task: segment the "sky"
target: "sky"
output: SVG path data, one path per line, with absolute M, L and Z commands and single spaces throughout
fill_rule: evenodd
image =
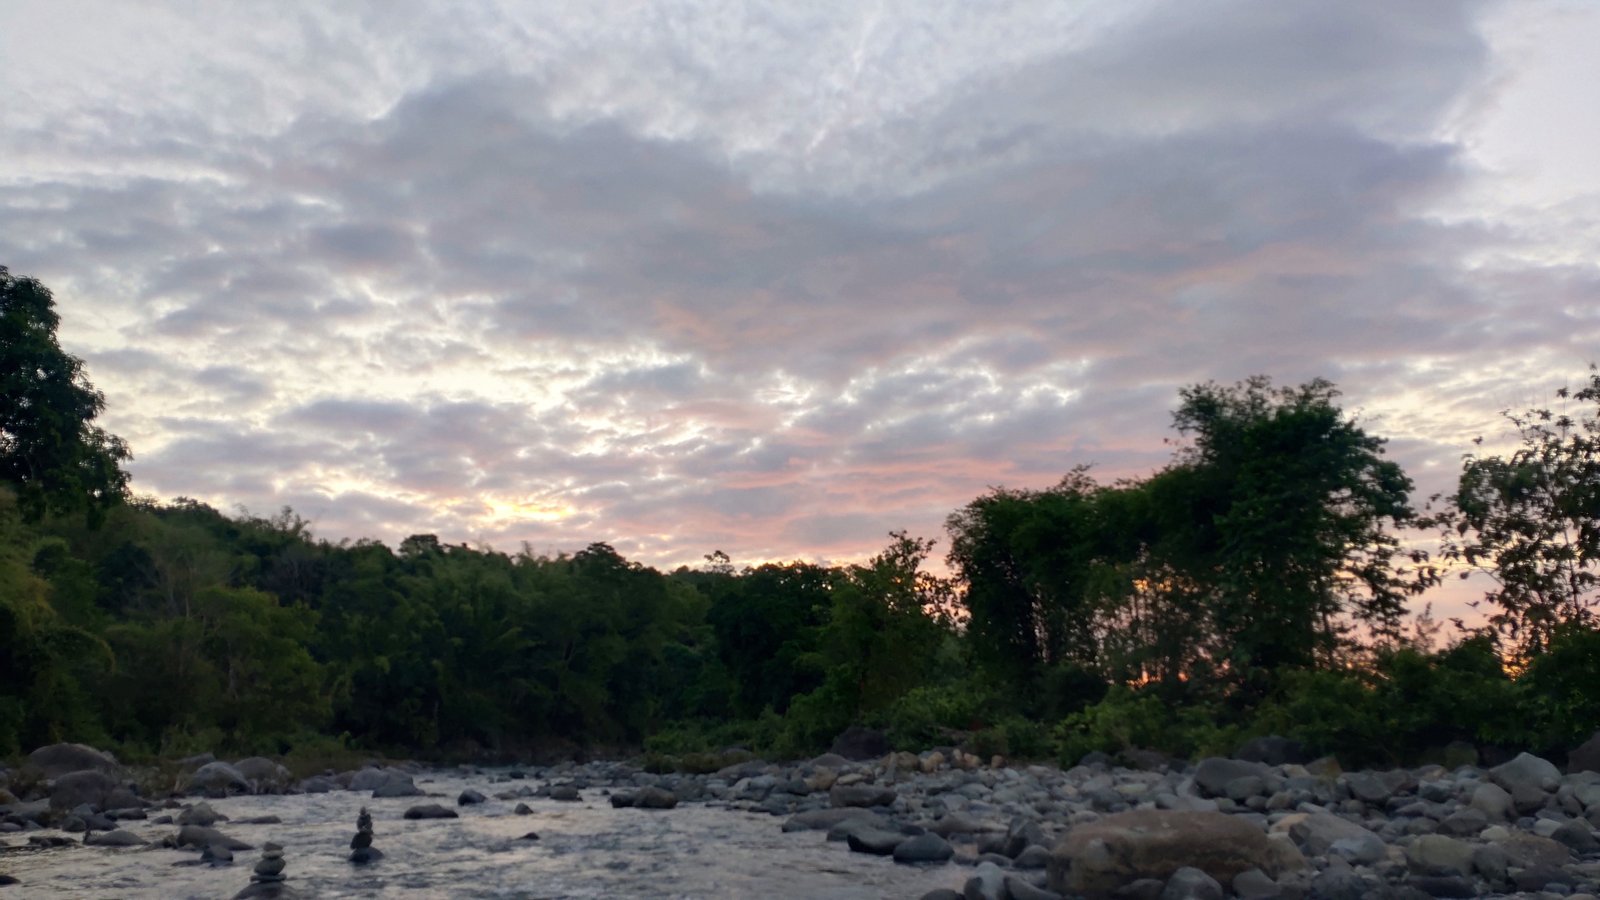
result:
M 1427 493 L 1448 487 L 1473 436 L 1503 437 L 1498 411 L 1544 401 L 1600 356 L 1600 2 L 1590 0 L 1285 2 L 1280 0 L 641 2 L 136 3 L 95 0 L 0 0 L 0 263 L 54 289 L 63 341 L 107 398 L 102 424 L 131 443 L 134 491 L 268 516 L 287 504 L 329 540 L 437 534 L 442 540 L 551 554 L 606 540 L 631 559 L 668 568 L 722 549 L 736 562 L 860 560 L 885 546 L 891 529 L 942 538 L 944 517 L 992 487 L 1046 488 L 1079 463 L 1107 479 L 1148 474 L 1171 458 L 1171 415 L 1181 386 L 1265 374 L 1285 385 L 1323 376 Z

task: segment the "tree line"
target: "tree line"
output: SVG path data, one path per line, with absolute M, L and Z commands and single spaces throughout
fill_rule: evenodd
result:
M 0 757 L 61 739 L 119 747 L 132 758 L 209 751 L 291 753 L 329 748 L 460 756 L 648 750 L 667 756 L 737 744 L 772 755 L 814 752 L 851 723 L 879 726 L 906 749 L 960 742 L 977 751 L 1072 761 L 1086 751 L 1222 752 L 1250 734 L 1284 733 L 1352 762 L 1414 760 L 1458 742 L 1551 751 L 1600 729 L 1600 636 L 1594 621 L 1600 547 L 1600 373 L 1556 395 L 1556 406 L 1508 416 L 1521 441 L 1513 452 L 1467 454 L 1456 490 L 1417 507 L 1412 482 L 1323 380 L 1282 388 L 1263 378 L 1179 391 L 1170 463 L 1146 477 L 1104 483 L 1080 466 L 1050 488 L 995 488 L 950 514 L 945 577 L 928 571 L 935 542 L 899 532 L 868 562 L 833 566 L 796 562 L 736 568 L 723 553 L 667 573 L 628 560 L 603 542 L 566 554 L 509 553 L 416 535 L 399 543 L 319 540 L 295 512 L 227 515 L 197 501 L 130 498 L 123 442 L 94 424 L 105 404 L 76 359 L 60 349 L 50 291 L 0 269 Z M 1438 647 L 1436 622 L 1407 614 L 1427 588 L 1474 571 L 1485 575 L 1485 622 Z

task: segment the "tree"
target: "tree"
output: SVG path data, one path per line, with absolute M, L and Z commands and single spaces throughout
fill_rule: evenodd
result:
M 1463 579 L 1474 571 L 1485 573 L 1493 584 L 1484 597 L 1496 610 L 1489 623 L 1509 636 L 1522 653 L 1537 653 L 1547 648 L 1556 630 L 1565 624 L 1593 625 L 1600 594 L 1600 433 L 1600 372 L 1592 367 L 1586 385 L 1575 391 L 1562 387 L 1556 398 L 1584 405 L 1575 414 L 1543 408 L 1503 413 L 1520 435 L 1520 446 L 1508 455 L 1465 455 L 1456 493 L 1444 498 L 1445 508 L 1432 520 L 1440 527 L 1443 561 L 1464 564 Z
M 0 479 L 16 488 L 20 508 L 27 519 L 35 522 L 47 512 L 85 511 L 91 520 L 97 522 L 107 508 L 126 498 L 128 476 L 119 465 L 131 456 L 123 441 L 92 423 L 104 408 L 104 397 L 85 379 L 82 361 L 63 351 L 55 340 L 59 320 L 50 291 L 34 278 L 16 278 L 0 265 Z
M 1361 623 L 1380 635 L 1396 635 L 1407 597 L 1422 589 L 1427 578 L 1395 565 L 1401 550 L 1395 532 L 1417 519 L 1408 498 L 1412 483 L 1396 463 L 1383 458 L 1383 439 L 1369 435 L 1337 406 L 1338 389 L 1321 378 L 1295 388 L 1273 388 L 1268 378 L 1258 376 L 1228 388 L 1209 383 L 1184 389 L 1173 423 L 1192 442 L 1180 450 L 1169 472 L 1182 471 L 1178 521 L 1188 523 L 1181 553 L 1173 551 L 1189 574 L 1208 588 L 1216 657 L 1242 679 L 1252 670 L 1325 665 L 1348 643 L 1351 626 Z

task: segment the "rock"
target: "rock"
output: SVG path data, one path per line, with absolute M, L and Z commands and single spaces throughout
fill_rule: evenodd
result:
M 352 851 L 349 857 L 350 862 L 358 864 L 364 864 L 376 861 L 383 858 L 383 852 L 375 847 L 368 847 L 358 848 Z
M 248 850 L 253 849 L 252 845 L 225 835 L 213 828 L 196 825 L 185 825 L 180 828 L 176 840 L 178 847 L 190 846 L 203 849 L 207 847 L 216 846 L 232 850 Z
M 1012 864 L 1013 868 L 1021 870 L 1034 870 L 1047 868 L 1050 856 L 1049 850 L 1044 846 L 1035 844 L 1027 847 L 1013 859 Z
M 948 813 L 938 818 L 928 829 L 948 839 L 952 834 L 975 834 L 1002 830 L 1001 826 L 996 823 L 979 820 L 962 813 Z
M 860 783 L 847 785 L 835 784 L 829 791 L 830 804 L 835 807 L 853 807 L 862 808 L 892 805 L 897 796 L 894 790 L 870 784 Z
M 1230 882 L 1238 873 L 1256 867 L 1273 876 L 1306 866 L 1304 858 L 1292 845 L 1272 839 L 1249 821 L 1222 813 L 1159 810 L 1137 810 L 1116 814 L 1073 828 L 1053 852 L 1049 868 L 1051 890 L 1105 897 L 1119 886 L 1140 878 L 1168 879 L 1178 868 L 1197 868 L 1216 880 Z
M 582 800 L 580 792 L 575 786 L 569 785 L 556 785 L 550 787 L 548 796 L 554 800 L 565 802 L 578 802 Z
M 1386 852 L 1385 844 L 1379 836 L 1362 826 L 1328 813 L 1294 814 L 1281 820 L 1276 827 L 1284 828 L 1305 853 L 1312 856 L 1328 856 L 1336 843 L 1345 842 L 1342 846 L 1347 850 L 1355 849 L 1354 858 L 1370 860 L 1381 859 Z
M 234 820 L 233 824 L 238 825 L 252 825 L 281 824 L 281 818 L 275 815 L 262 815 Z
M 251 792 L 256 794 L 273 793 L 281 793 L 290 783 L 290 774 L 287 768 L 264 757 L 251 757 L 237 761 L 233 766 L 250 784 Z
M 128 831 L 120 829 L 86 836 L 84 843 L 89 845 L 118 847 L 143 846 L 149 842 Z
M 540 836 L 535 832 L 528 832 L 518 838 L 518 840 L 529 841 L 536 841 L 540 840 Z
M 1470 898 L 1480 896 L 1476 886 L 1471 879 L 1459 876 L 1434 876 L 1416 875 L 1407 879 L 1406 885 L 1422 892 L 1428 896 L 1440 898 Z
M 58 778 L 69 773 L 88 770 L 110 773 L 120 772 L 120 767 L 115 758 L 108 754 L 83 744 L 71 743 L 58 743 L 38 748 L 28 755 L 26 766 L 37 770 L 47 778 Z
M 804 811 L 791 816 L 782 827 L 782 831 L 787 832 L 819 830 L 829 830 L 847 821 L 858 819 L 873 821 L 878 818 L 875 814 L 863 808 L 828 808 Z
M 209 845 L 202 850 L 199 863 L 208 864 L 214 867 L 228 865 L 234 861 L 234 852 L 226 847 L 214 845 Z
M 962 896 L 959 892 L 946 888 L 940 888 L 928 892 L 922 895 L 918 900 L 963 900 Z
M 428 819 L 459 818 L 458 814 L 452 810 L 435 803 L 436 804 L 421 804 L 408 808 L 404 814 L 404 818 L 409 820 Z
M 1589 739 L 1569 752 L 1567 769 L 1568 773 L 1589 772 L 1600 772 L 1600 731 L 1596 731 Z
M 91 769 L 69 772 L 58 777 L 52 782 L 49 792 L 50 807 L 57 809 L 71 809 L 83 804 L 89 804 L 98 808 L 103 808 L 114 791 L 122 787 L 112 776 L 103 771 Z
M 1236 779 L 1248 776 L 1263 776 L 1269 772 L 1268 767 L 1260 763 L 1214 757 L 1210 757 L 1202 760 L 1196 767 L 1193 776 L 1195 783 L 1205 796 L 1215 797 L 1226 796 L 1227 785 Z
M 1008 900 L 1062 900 L 1062 896 L 1055 892 L 1042 888 L 1023 878 L 1013 875 L 1006 875 L 1003 880 L 1006 894 Z
M 1418 836 L 1405 849 L 1405 856 L 1412 870 L 1422 875 L 1461 876 L 1472 873 L 1473 846 L 1450 837 L 1436 834 Z
M 1487 815 L 1481 810 L 1471 807 L 1461 807 L 1439 822 L 1438 833 L 1459 837 L 1474 837 L 1481 833 L 1489 824 Z
M 296 789 L 302 793 L 309 794 L 327 793 L 339 789 L 339 783 L 332 778 L 324 775 L 317 775 L 304 779 L 296 785 Z
M 1541 807 L 1549 795 L 1555 791 L 1560 783 L 1560 773 L 1556 766 L 1544 759 L 1523 752 L 1512 760 L 1488 770 L 1490 779 L 1510 794 L 1516 809 L 1520 812 L 1531 812 Z
M 1519 832 L 1495 842 L 1496 846 L 1505 853 L 1511 865 L 1527 868 L 1556 868 L 1566 865 L 1572 858 L 1571 851 L 1564 845 L 1553 839 Z
M 874 855 L 887 856 L 892 854 L 900 843 L 906 840 L 907 836 L 900 832 L 876 827 L 864 827 L 850 831 L 845 838 L 850 850 Z
M 1263 763 L 1269 766 L 1281 766 L 1287 764 L 1298 764 L 1307 762 L 1310 758 L 1300 741 L 1276 735 L 1270 735 L 1250 739 L 1243 743 L 1234 753 L 1234 758 L 1242 761 Z
M 384 772 L 384 778 L 377 786 L 372 789 L 371 797 L 376 799 L 421 796 L 425 793 L 415 784 L 411 775 L 400 772 L 390 770 Z
M 1008 857 L 1014 859 L 1024 851 L 1028 846 L 1045 844 L 1047 840 L 1041 827 L 1037 822 L 1026 818 L 1018 817 L 1011 822 L 1007 830 L 1005 840 L 999 852 Z
M 196 825 L 210 827 L 221 821 L 228 821 L 228 817 L 217 812 L 205 802 L 201 802 L 180 812 L 175 821 L 180 825 Z
M 829 752 L 852 761 L 860 761 L 876 759 L 887 755 L 892 749 L 885 734 L 880 731 L 852 724 L 833 741 Z
M 1565 845 L 1577 854 L 1585 855 L 1600 851 L 1600 839 L 1597 839 L 1593 831 L 1579 821 L 1563 822 L 1548 836 Z
M 458 795 L 457 802 L 459 806 L 480 804 L 486 801 L 486 796 L 476 790 L 470 789 L 465 789 Z
M 1514 816 L 1515 812 L 1511 795 L 1496 784 L 1485 783 L 1477 786 L 1470 795 L 1470 807 L 1484 814 L 1490 822 L 1509 822 Z
M 1160 896 L 1160 900 L 1223 900 L 1224 894 L 1221 884 L 1205 872 L 1193 867 L 1183 867 L 1174 872 L 1169 878 Z
M 635 795 L 631 793 L 619 792 L 611 794 L 609 801 L 612 808 L 633 808 L 635 801 Z
M 893 848 L 892 855 L 895 862 L 906 863 L 944 862 L 953 855 L 953 849 L 947 841 L 936 834 L 926 833 L 904 839 Z
M 519 815 L 530 815 L 533 811 L 527 804 L 519 802 L 513 809 L 514 814 Z
M 374 767 L 367 767 L 356 772 L 351 775 L 348 782 L 348 788 L 353 791 L 370 791 L 375 790 L 385 784 L 393 777 L 403 777 L 407 783 L 411 783 L 411 777 L 402 773 L 394 772 Z
M 656 810 L 669 810 L 675 808 L 678 802 L 677 796 L 671 792 L 654 786 L 647 786 L 639 790 L 634 796 L 634 804 L 636 808 Z
M 962 894 L 964 900 L 1007 900 L 1008 893 L 1004 873 L 997 865 L 991 862 L 982 862 L 975 867 L 973 875 L 965 882 Z
M 189 776 L 186 782 L 186 792 L 191 793 L 203 793 L 211 797 L 224 797 L 231 793 L 247 793 L 251 791 L 250 781 L 236 768 L 226 762 L 214 761 L 202 766 Z
M 1277 900 L 1281 894 L 1280 888 L 1275 881 L 1259 869 L 1250 869 L 1240 873 L 1233 879 L 1231 887 L 1238 900 Z

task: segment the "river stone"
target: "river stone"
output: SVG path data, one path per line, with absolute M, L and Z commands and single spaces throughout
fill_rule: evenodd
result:
M 953 849 L 948 842 L 936 834 L 924 833 L 900 841 L 892 850 L 894 861 L 904 863 L 943 862 L 953 856 Z
M 877 827 L 865 827 L 852 830 L 846 835 L 846 842 L 851 851 L 883 856 L 891 855 L 899 844 L 907 839 L 906 834 Z
M 217 812 L 205 802 L 201 802 L 180 812 L 176 819 L 178 825 L 196 825 L 208 827 L 215 825 L 218 821 L 228 821 L 228 817 Z
M 1235 896 L 1242 900 L 1277 900 L 1282 893 L 1276 882 L 1259 869 L 1250 869 L 1238 874 L 1233 880 L 1231 886 Z
M 1193 867 L 1185 867 L 1179 869 L 1170 876 L 1160 896 L 1160 900 L 1223 900 L 1224 892 L 1220 883 L 1205 872 Z
M 1572 854 L 1566 846 L 1553 839 L 1525 833 L 1518 832 L 1494 843 L 1506 853 L 1511 865 L 1526 867 L 1560 867 L 1571 861 Z
M 99 770 L 83 770 L 66 773 L 55 779 L 50 786 L 49 799 L 51 807 L 58 809 L 72 809 L 83 804 L 89 804 L 102 809 L 111 795 L 121 786 L 111 775 Z
M 117 829 L 101 833 L 88 835 L 85 840 L 86 844 L 97 846 L 125 847 L 132 846 L 143 846 L 149 842 L 127 830 Z
M 517 815 L 530 815 L 533 811 L 527 804 L 519 802 L 513 809 L 513 813 Z
M 1589 739 L 1568 753 L 1568 764 L 1567 769 L 1568 773 L 1589 772 L 1600 772 L 1600 731 L 1596 731 Z
M 1382 857 L 1385 852 L 1384 843 L 1378 835 L 1360 825 L 1329 813 L 1298 813 L 1285 817 L 1274 825 L 1274 830 L 1285 830 L 1305 853 L 1314 856 L 1327 856 L 1338 841 L 1348 841 L 1366 848 L 1357 855 Z
M 406 810 L 403 817 L 408 820 L 458 818 L 458 814 L 454 811 L 438 804 L 437 803 L 415 805 Z
M 1509 793 L 1517 810 L 1521 812 L 1531 812 L 1541 807 L 1549 795 L 1559 787 L 1561 775 L 1556 766 L 1548 761 L 1523 751 L 1514 759 L 1487 771 L 1490 779 Z
M 377 799 L 422 796 L 425 792 L 415 785 L 412 776 L 397 772 L 389 772 L 386 780 L 372 790 L 371 797 Z
M 855 807 L 862 808 L 891 805 L 896 799 L 895 790 L 870 784 L 859 783 L 847 785 L 835 784 L 829 791 L 829 799 L 832 807 Z
M 250 785 L 244 774 L 235 767 L 225 762 L 213 761 L 202 766 L 190 775 L 186 784 L 187 793 L 203 793 L 208 796 L 221 797 L 231 792 L 249 793 Z
M 217 846 L 232 850 L 251 850 L 253 846 L 242 841 L 225 835 L 216 829 L 197 825 L 185 825 L 180 828 L 176 840 L 178 847 L 190 846 L 204 849 L 209 846 Z
M 678 798 L 674 793 L 655 786 L 646 786 L 636 793 L 634 799 L 634 806 L 641 809 L 662 810 L 669 810 L 675 808 L 678 802 Z
M 1488 825 L 1488 817 L 1483 811 L 1472 807 L 1460 807 L 1443 819 L 1438 826 L 1439 833 L 1458 837 L 1471 837 L 1480 834 Z
M 980 862 L 975 868 L 973 875 L 965 882 L 962 895 L 966 900 L 1007 900 L 1007 891 L 1004 872 L 994 862 Z
M 472 789 L 465 789 L 458 795 L 457 802 L 460 806 L 479 804 L 485 802 L 487 798 L 481 793 Z
M 1062 900 L 1061 895 L 1057 893 L 1038 886 L 1024 878 L 1016 875 L 1006 875 L 1003 879 L 1007 900 Z
M 854 819 L 877 820 L 877 815 L 865 809 L 857 808 L 828 808 L 803 811 L 795 814 L 782 825 L 782 832 L 818 830 L 829 830 L 847 821 Z
M 1418 836 L 1404 850 L 1409 866 L 1413 871 L 1423 875 L 1458 876 L 1470 874 L 1472 870 L 1473 846 L 1450 837 L 1436 834 Z
M 339 789 L 338 783 L 331 777 L 324 775 L 317 775 L 305 779 L 296 784 L 296 789 L 302 793 L 313 794 L 328 793 Z
M 1592 830 L 1579 820 L 1561 823 L 1553 830 L 1549 837 L 1565 845 L 1579 855 L 1587 855 L 1600 849 L 1600 842 Z
M 234 768 L 251 784 L 252 792 L 257 794 L 270 793 L 279 793 L 289 784 L 291 776 L 287 768 L 271 760 L 261 757 L 250 757 L 234 762 Z
M 117 772 L 120 767 L 113 756 L 86 745 L 75 743 L 58 743 L 38 748 L 28 755 L 27 766 L 38 770 L 47 778 L 57 778 L 72 772 L 91 770 L 106 772 Z
M 393 775 L 403 777 L 409 783 L 412 777 L 374 767 L 366 767 L 352 774 L 348 781 L 348 788 L 353 791 L 370 791 L 375 790 L 389 781 Z
M 1086 894 L 1092 897 L 1107 896 L 1119 886 L 1139 878 L 1167 878 L 1182 867 L 1198 868 L 1219 881 L 1229 881 L 1240 872 L 1255 867 L 1274 875 L 1306 866 L 1305 858 L 1292 845 L 1271 839 L 1251 822 L 1222 813 L 1153 810 L 1137 810 L 1112 815 L 1072 829 L 1053 852 L 1049 868 L 1052 891 Z
M 1003 828 L 997 823 L 983 821 L 959 812 L 951 812 L 943 815 L 929 826 L 929 830 L 947 839 L 954 834 L 974 834 L 999 831 Z
M 1049 863 L 1050 853 L 1047 847 L 1040 845 L 1030 845 L 1014 858 L 1012 862 L 1013 868 L 1021 870 L 1033 870 L 1046 869 Z
M 1264 776 L 1269 772 L 1269 768 L 1261 763 L 1215 757 L 1211 757 L 1202 760 L 1196 767 L 1193 776 L 1195 783 L 1206 796 L 1215 797 L 1226 796 L 1228 784 L 1236 779 L 1248 776 Z
M 1421 891 L 1428 896 L 1439 898 L 1472 898 L 1480 895 L 1472 879 L 1461 876 L 1441 876 L 1413 875 L 1407 879 L 1406 884 L 1410 888 Z
M 918 900 L 963 900 L 962 894 L 954 890 L 947 888 L 939 888 L 928 892 L 922 895 Z
M 1512 796 L 1496 784 L 1485 783 L 1479 785 L 1473 790 L 1469 801 L 1470 807 L 1483 813 L 1490 822 L 1508 822 L 1514 815 Z

